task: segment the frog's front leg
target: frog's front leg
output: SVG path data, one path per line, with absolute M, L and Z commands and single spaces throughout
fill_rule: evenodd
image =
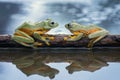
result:
M 79 33 L 76 37 L 72 37 L 67 39 L 66 41 L 75 41 L 79 40 L 83 37 L 83 33 Z
M 32 44 L 34 43 L 34 39 L 32 37 L 25 33 L 19 30 L 16 30 L 16 31 L 12 37 L 13 40 L 22 45 L 29 47 L 33 47 Z
M 106 30 L 99 30 L 101 31 L 97 31 L 88 35 L 88 38 L 91 39 L 92 39 L 88 44 L 88 46 L 89 48 L 93 46 L 93 44 L 105 37 L 107 34 L 108 36 L 108 31 Z
M 50 45 L 49 41 L 45 38 L 41 36 L 40 37 L 41 31 L 37 31 L 33 33 L 34 38 L 38 39 L 39 40 L 43 41 L 48 45 Z

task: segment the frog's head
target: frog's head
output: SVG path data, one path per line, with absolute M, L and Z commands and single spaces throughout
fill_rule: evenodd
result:
M 84 26 L 79 24 L 74 21 L 70 22 L 72 23 L 65 24 L 65 26 L 68 30 L 72 31 L 76 31 L 84 28 Z
M 50 29 L 54 28 L 58 26 L 58 23 L 51 20 L 51 19 L 47 19 L 41 22 L 37 23 L 36 22 L 36 26 L 40 28 L 47 29 L 49 30 Z

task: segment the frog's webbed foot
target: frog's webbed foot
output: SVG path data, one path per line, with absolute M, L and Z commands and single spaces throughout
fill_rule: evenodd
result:
M 33 44 L 34 48 L 44 45 L 42 43 L 38 42 L 34 42 Z
M 72 37 L 67 39 L 66 41 L 76 41 L 81 39 L 83 35 L 83 33 L 79 33 L 77 36 L 72 38 Z
M 36 32 L 34 32 L 33 35 L 36 39 L 43 41 L 49 46 L 50 44 L 48 40 L 44 37 L 40 36 L 41 35 Z
M 87 47 L 91 49 L 93 47 L 94 43 L 94 42 L 96 39 L 97 38 L 92 38 L 94 39 L 91 39 L 88 43 Z

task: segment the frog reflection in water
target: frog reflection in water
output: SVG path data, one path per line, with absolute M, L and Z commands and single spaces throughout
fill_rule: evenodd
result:
M 22 70 L 22 72 L 26 74 L 28 76 L 32 75 L 33 74 L 37 74 L 42 76 L 51 78 L 51 79 L 55 77 L 55 75 L 59 73 L 60 72 L 56 69 L 52 68 L 44 63 L 43 61 L 46 57 L 47 56 L 42 56 L 42 57 L 37 55 L 37 57 L 35 54 L 31 54 L 33 55 L 30 55 L 18 58 L 18 59 L 13 60 L 13 62 L 17 67 L 18 68 L 21 70 Z
M 108 34 L 108 31 L 103 28 L 99 27 L 95 25 L 92 25 L 84 26 L 73 21 L 72 22 L 65 25 L 65 27 L 71 31 L 73 35 L 72 35 L 68 38 L 65 37 L 64 40 L 69 41 L 75 41 L 79 40 L 83 37 L 88 37 L 90 39 L 92 40 L 88 43 L 88 47 L 91 48 L 93 45 L 95 43 L 104 37 Z
M 34 39 L 34 38 L 38 40 L 44 41 L 47 45 L 51 45 L 50 44 L 47 39 L 53 39 L 53 37 L 48 37 L 47 33 L 46 35 L 45 33 L 49 31 L 49 30 L 54 28 L 58 26 L 58 23 L 55 22 L 50 19 L 46 19 L 46 20 L 39 22 L 37 22 L 33 24 L 31 24 L 27 22 L 24 23 L 15 30 L 15 32 L 12 37 L 13 40 L 20 44 L 28 47 L 33 47 L 40 46 L 43 44 L 39 42 L 36 42 Z
M 66 68 L 70 74 L 74 73 L 74 72 L 83 70 L 84 71 L 88 71 L 92 72 L 97 70 L 103 67 L 108 66 L 107 62 L 101 59 L 102 58 L 101 56 L 99 57 L 100 56 L 96 57 L 98 56 L 94 57 L 94 56 L 87 53 L 88 54 L 75 54 L 71 55 L 67 54 L 61 54 L 63 55 L 59 54 L 55 55 L 56 54 L 52 55 L 54 54 L 51 55 L 47 54 L 32 54 L 24 55 L 21 57 L 18 56 L 17 58 L 12 61 L 17 67 L 18 68 L 24 73 L 29 76 L 33 74 L 37 74 L 42 76 L 51 78 L 51 79 L 55 77 L 55 75 L 59 73 L 59 71 L 57 69 L 53 68 L 48 65 L 46 65 L 46 63 L 57 62 L 66 62 L 71 64 L 66 67 Z M 67 55 L 67 59 L 66 57 Z
M 93 58 L 89 61 L 81 61 L 77 60 L 79 61 L 75 60 L 77 61 L 72 61 L 72 63 L 68 66 L 66 68 L 70 74 L 71 74 L 77 71 L 86 71 L 93 72 L 103 67 L 108 66 L 108 64 L 106 62 L 99 59 L 95 59 Z

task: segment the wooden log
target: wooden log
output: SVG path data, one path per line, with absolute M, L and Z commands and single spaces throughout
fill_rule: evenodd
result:
M 45 42 L 39 41 L 39 42 L 43 43 L 43 45 L 39 47 L 86 47 L 88 43 L 88 42 L 91 40 L 87 38 L 83 38 L 77 41 L 71 41 L 73 42 L 68 41 L 64 41 L 63 38 L 64 37 L 68 35 L 56 35 L 55 34 L 54 39 L 55 40 L 51 41 L 50 42 L 51 45 L 49 46 L 44 43 Z M 95 44 L 93 47 L 120 47 L 120 35 L 108 35 L 96 43 Z M 21 45 L 12 40 L 11 39 L 11 35 L 0 35 L 0 47 L 2 48 L 6 47 L 4 48 L 8 47 L 12 48 L 13 46 L 15 48 L 16 47 L 20 48 L 18 47 L 25 47 Z

